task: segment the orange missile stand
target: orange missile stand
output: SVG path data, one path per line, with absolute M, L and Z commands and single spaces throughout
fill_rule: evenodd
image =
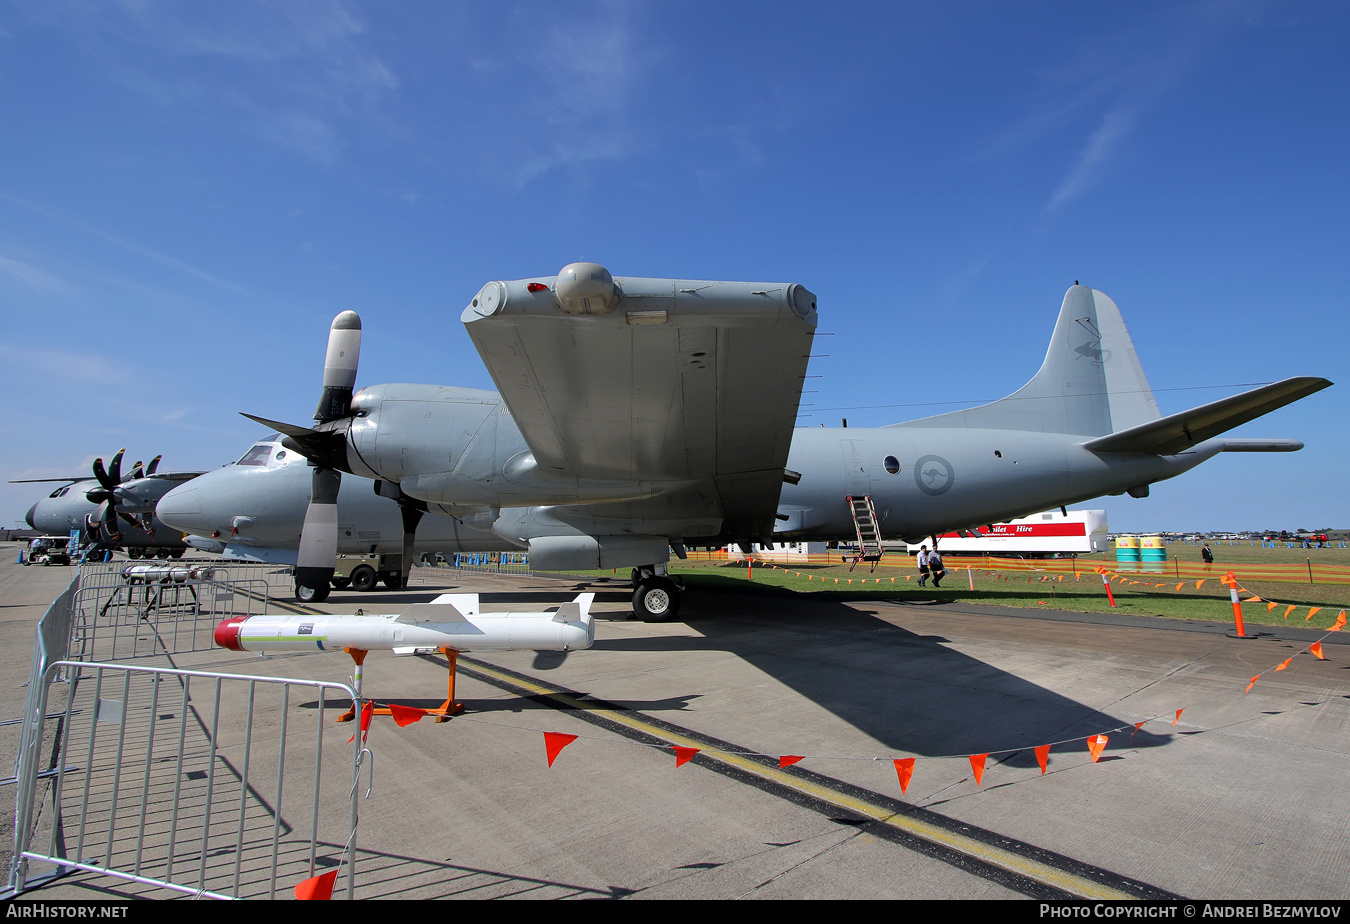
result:
M 464 704 L 456 701 L 455 696 L 456 669 L 458 653 L 455 649 L 443 647 L 437 650 L 448 659 L 448 671 L 447 699 L 439 708 L 428 710 L 422 710 L 423 714 L 436 716 L 436 723 L 442 723 L 466 710 Z M 363 663 L 368 652 L 363 649 L 347 647 L 343 650 L 352 657 L 355 664 L 354 675 L 354 688 L 359 698 L 362 696 Z M 351 721 L 357 716 L 354 705 L 335 720 L 339 722 Z M 376 706 L 373 711 L 374 716 L 389 716 L 393 714 L 388 706 Z

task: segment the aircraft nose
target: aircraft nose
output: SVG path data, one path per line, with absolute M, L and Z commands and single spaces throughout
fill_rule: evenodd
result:
M 200 534 L 209 533 L 210 527 L 203 513 L 199 488 L 190 481 L 170 491 L 162 497 L 156 506 L 156 516 L 169 527 L 188 533 Z
M 25 515 L 24 520 L 30 528 L 36 529 L 35 517 L 38 504 L 36 503 L 31 506 Z

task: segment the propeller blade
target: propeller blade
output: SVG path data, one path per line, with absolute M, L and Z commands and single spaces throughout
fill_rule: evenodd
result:
M 91 516 L 93 522 L 100 525 L 104 525 L 115 517 L 114 506 L 111 497 L 101 502 Z
M 113 457 L 108 473 L 108 478 L 112 484 L 106 485 L 110 489 L 121 481 L 121 462 L 126 448 L 122 448 Z
M 342 473 L 332 469 L 315 467 L 312 477 L 311 498 L 302 528 L 295 575 L 296 583 L 305 587 L 326 590 L 335 570 L 338 526 L 337 499 Z
M 105 469 L 101 457 L 95 459 L 93 466 L 93 472 L 100 485 L 105 489 L 110 491 L 115 487 L 116 483 L 110 479 L 108 474 Z
M 323 387 L 320 400 L 313 417 L 320 422 L 328 422 L 348 416 L 357 372 L 361 340 L 361 320 L 356 312 L 348 310 L 337 315 L 331 323 L 324 368 Z
M 145 471 L 145 476 L 153 475 L 156 472 L 158 465 L 162 458 L 162 453 L 152 459 Z
M 123 478 L 121 483 L 124 483 L 144 477 L 143 476 L 143 462 L 139 460 L 132 466 L 131 472 Z

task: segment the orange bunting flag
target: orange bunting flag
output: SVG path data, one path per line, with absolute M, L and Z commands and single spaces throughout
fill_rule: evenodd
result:
M 1140 730 L 1143 724 L 1146 724 L 1147 720 L 1135 723 L 1134 722 L 1134 727 L 1130 737 L 1132 739 L 1134 735 Z
M 1045 600 L 1037 600 L 1038 604 L 1043 606 L 1048 605 Z
M 1312 644 L 1308 650 L 1320 660 L 1325 660 L 1325 658 L 1320 641 Z
M 1283 617 L 1287 620 L 1290 614 L 1296 607 L 1296 605 L 1289 605 L 1286 609 Z
M 1202 586 L 1205 581 L 1206 580 L 1202 579 L 1196 582 L 1196 590 L 1201 589 Z
M 688 747 L 677 746 L 673 746 L 673 750 L 675 754 L 677 768 L 688 762 L 698 753 L 700 749 Z
M 1242 602 L 1252 603 L 1255 602 L 1265 602 L 1258 596 L 1252 596 Z
M 976 755 L 970 755 L 969 759 L 977 786 L 981 785 L 985 764 L 988 753 Z
M 1340 631 L 1345 625 L 1347 620 L 1345 611 L 1343 609 L 1339 614 L 1335 623 L 1330 628 L 1328 631 Z
M 804 755 L 784 755 L 779 757 L 779 768 L 780 770 L 795 764 L 804 759 Z
M 1176 727 L 1183 712 L 1185 707 L 1176 710 L 1175 717 L 1171 727 Z
M 1048 756 L 1051 745 L 1043 745 L 1034 748 L 1034 753 L 1041 770 L 1042 776 L 1047 772 Z
M 893 761 L 897 774 L 899 783 L 903 794 L 907 792 L 907 788 L 912 778 L 915 761 L 914 757 L 904 759 L 894 759 Z
M 1092 756 L 1093 763 L 1096 763 L 1100 757 L 1108 741 L 1108 737 L 1103 734 L 1098 734 L 1087 739 L 1087 744 Z
M 1179 593 L 1184 585 L 1184 582 L 1176 584 L 1176 591 Z
M 330 900 L 331 898 L 338 870 L 333 870 L 318 876 L 302 881 L 294 886 L 294 893 L 297 900 Z
M 374 709 L 374 702 L 369 700 L 363 704 L 359 726 L 359 729 L 363 744 L 367 739 L 369 730 Z M 352 744 L 356 738 L 355 733 L 347 743 Z
M 1268 613 L 1270 612 L 1279 605 L 1278 602 L 1270 601 L 1267 603 Z
M 550 768 L 562 749 L 577 739 L 576 735 L 551 732 L 544 732 L 548 765 Z
M 1312 607 L 1309 612 L 1307 616 L 1305 617 L 1305 621 L 1309 621 L 1314 615 L 1322 609 L 1322 607 Z
M 1255 675 L 1257 676 L 1252 677 L 1245 691 L 1243 692 L 1249 692 L 1259 677 L 1259 675 Z
M 1284 661 L 1278 665 L 1275 669 L 1277 671 L 1281 671 L 1287 668 L 1291 662 L 1293 658 L 1289 658 Z
M 399 727 L 404 727 L 418 721 L 427 714 L 427 710 L 419 708 L 390 703 L 389 708 L 391 716 Z

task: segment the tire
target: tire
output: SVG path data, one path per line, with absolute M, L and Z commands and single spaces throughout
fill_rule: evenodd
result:
M 161 548 L 156 551 L 156 558 L 163 560 L 168 560 L 170 557 L 170 550 L 165 548 Z
M 333 588 L 340 590 L 348 588 L 352 582 L 349 577 L 334 577 L 331 581 Z
M 171 553 L 171 557 L 176 560 L 182 558 L 186 550 L 184 549 L 174 549 Z
M 297 583 L 295 586 L 295 596 L 298 601 L 305 603 L 315 603 L 322 602 L 329 596 L 330 590 L 326 583 L 321 587 L 310 587 Z
M 402 590 L 402 575 L 396 572 L 388 572 L 383 575 L 382 579 L 385 587 L 391 590 Z
M 378 576 L 375 570 L 367 565 L 361 565 L 354 568 L 350 575 L 351 587 L 360 592 L 368 592 L 374 590 L 378 584 Z
M 663 577 L 652 577 L 641 582 L 634 591 L 633 606 L 635 616 L 646 621 L 661 622 L 673 620 L 678 612 L 681 600 L 679 592 L 673 582 Z

